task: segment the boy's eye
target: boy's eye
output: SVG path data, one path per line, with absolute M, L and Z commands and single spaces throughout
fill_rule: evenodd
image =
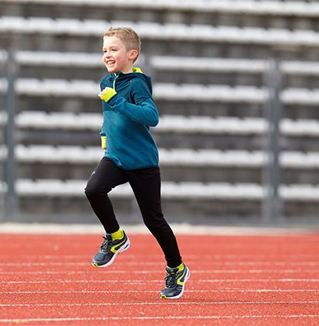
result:
M 115 52 L 118 50 L 116 48 L 112 48 L 108 50 L 106 49 L 105 48 L 102 52 L 105 54 L 108 52 Z

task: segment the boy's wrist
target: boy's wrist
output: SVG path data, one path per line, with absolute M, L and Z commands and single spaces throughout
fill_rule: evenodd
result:
M 106 143 L 106 136 L 101 136 L 101 145 L 102 149 L 106 149 L 107 148 Z
M 99 95 L 100 99 L 105 101 L 106 102 L 107 102 L 117 94 L 117 92 L 112 88 L 107 87 L 107 88 L 102 91 Z
M 101 141 L 101 147 L 104 149 L 106 149 L 107 145 L 106 147 L 106 134 L 103 132 L 100 133 Z

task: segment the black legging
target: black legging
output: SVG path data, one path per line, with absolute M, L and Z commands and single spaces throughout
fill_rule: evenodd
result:
M 114 188 L 119 185 L 128 182 L 132 188 L 142 214 L 143 219 L 145 224 L 157 240 L 163 251 L 168 266 L 175 267 L 181 265 L 181 258 L 175 235 L 163 216 L 161 205 L 161 190 L 160 169 L 157 167 L 133 170 L 124 170 L 115 165 L 109 158 L 103 158 L 89 179 L 85 189 L 85 193 L 95 213 L 101 222 L 106 232 L 111 233 L 116 232 L 119 228 L 108 193 Z

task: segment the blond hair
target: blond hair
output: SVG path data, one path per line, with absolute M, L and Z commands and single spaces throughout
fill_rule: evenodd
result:
M 128 51 L 133 50 L 137 50 L 139 54 L 141 50 L 141 43 L 140 39 L 138 35 L 132 28 L 126 27 L 119 27 L 115 28 L 111 27 L 106 33 L 105 31 L 104 37 L 109 37 L 114 36 L 120 39 L 125 46 L 127 50 Z M 137 56 L 135 60 L 137 59 L 138 55 Z

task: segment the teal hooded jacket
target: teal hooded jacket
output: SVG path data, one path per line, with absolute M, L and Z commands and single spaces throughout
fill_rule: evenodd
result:
M 136 72 L 127 74 L 119 73 L 106 75 L 101 80 L 100 85 L 101 91 L 106 87 L 113 88 L 117 93 L 106 102 L 102 100 L 103 118 L 103 122 L 101 130 L 101 136 L 106 136 L 106 148 L 104 156 L 112 160 L 117 166 L 126 170 L 140 169 L 151 167 L 158 167 L 158 150 L 154 139 L 150 131 L 150 127 L 156 126 L 159 121 L 159 116 L 157 108 L 152 97 L 152 89 L 151 78 L 145 75 L 137 67 Z

